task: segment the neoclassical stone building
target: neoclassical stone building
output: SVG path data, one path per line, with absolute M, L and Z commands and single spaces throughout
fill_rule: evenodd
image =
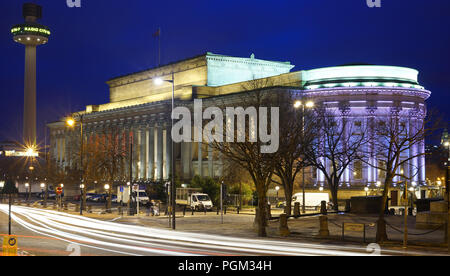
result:
M 255 79 L 266 80 L 275 92 L 292 91 L 345 117 L 351 118 L 357 125 L 365 125 L 372 118 L 395 111 L 412 126 L 421 124 L 426 112 L 425 101 L 431 94 L 418 83 L 418 72 L 413 69 L 389 66 L 355 65 L 291 72 L 294 67 L 290 62 L 279 62 L 256 59 L 254 55 L 249 58 L 239 58 L 209 53 L 160 67 L 115 78 L 107 82 L 110 89 L 110 103 L 87 106 L 86 110 L 73 114 L 76 120 L 83 119 L 83 133 L 86 141 L 93 135 L 113 129 L 119 129 L 121 133 L 119 136 L 125 149 L 133 142 L 133 154 L 132 175 L 134 181 L 149 181 L 169 179 L 172 161 L 170 130 L 171 122 L 170 116 L 171 108 L 172 84 L 168 81 L 159 86 L 154 83 L 155 78 L 170 80 L 174 77 L 176 105 L 189 105 L 198 97 L 206 101 L 225 95 L 238 97 L 247 83 Z M 187 181 L 195 175 L 218 177 L 222 174 L 223 165 L 220 156 L 204 143 L 176 143 L 174 155 L 177 178 Z M 51 156 L 62 167 L 72 166 L 74 161 L 70 159 L 73 142 L 79 135 L 79 131 L 68 128 L 63 117 L 60 121 L 49 124 L 51 136 Z M 362 194 L 367 186 L 375 188 L 378 182 L 383 180 L 383 174 L 372 167 L 358 163 L 351 166 L 345 173 L 342 183 L 342 189 L 355 190 Z M 425 169 L 424 158 L 416 158 L 411 167 L 404 168 L 408 175 L 414 175 L 414 181 L 419 185 L 425 185 Z M 325 188 L 323 175 L 319 172 L 313 172 L 307 175 L 308 189 L 316 191 L 322 186 Z M 412 148 L 410 154 L 414 155 L 424 151 L 424 144 Z M 374 156 L 370 162 L 376 164 L 377 160 Z M 128 181 L 125 177 L 117 181 Z

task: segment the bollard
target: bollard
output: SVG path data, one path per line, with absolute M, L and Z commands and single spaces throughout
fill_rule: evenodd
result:
M 240 206 L 238 206 L 237 209 L 237 213 L 239 216 L 240 212 Z
M 191 207 L 192 212 L 191 214 L 193 217 L 195 209 Z
M 78 212 L 80 211 L 80 206 L 77 202 L 77 204 L 75 204 L 75 210 L 73 211 Z
M 207 213 L 207 208 L 203 207 L 204 212 L 205 216 Z
M 300 217 L 300 204 L 299 202 L 295 202 L 294 207 L 294 217 L 296 218 Z
M 184 206 L 183 211 L 183 216 L 185 216 L 186 212 L 186 206 Z
M 228 214 L 227 213 L 227 206 L 224 206 L 224 215 Z
M 321 206 L 320 213 L 323 215 L 327 215 L 327 205 L 326 201 L 321 201 Z
M 320 215 L 319 218 L 320 225 L 319 236 L 322 237 L 328 237 L 330 233 L 329 234 L 328 223 L 328 217 L 325 215 Z
M 219 209 L 220 208 L 216 207 L 217 213 L 218 216 L 219 214 Z
M 286 237 L 290 235 L 290 232 L 288 226 L 288 219 L 287 214 L 281 214 L 280 217 L 280 222 L 279 231 L 281 236 Z

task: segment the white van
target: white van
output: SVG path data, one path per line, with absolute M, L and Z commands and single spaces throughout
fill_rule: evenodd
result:
M 316 209 L 321 207 L 321 202 L 325 200 L 328 206 L 329 201 L 330 201 L 328 193 L 305 193 L 305 205 L 306 209 Z M 292 200 L 292 207 L 294 207 L 296 202 L 298 202 L 302 207 L 303 203 L 303 193 L 297 193 L 293 195 Z
M 191 188 L 179 188 L 177 189 L 176 200 L 176 204 L 183 206 L 188 206 L 193 209 L 198 211 L 206 209 L 207 210 L 212 210 L 213 206 L 212 200 L 211 199 L 208 194 L 198 192 L 199 189 Z
M 128 186 L 119 186 L 117 189 L 117 202 L 120 203 L 127 204 L 129 200 L 130 196 L 130 187 Z M 148 203 L 150 199 L 149 198 L 145 190 L 139 190 L 138 200 L 140 204 L 144 204 Z

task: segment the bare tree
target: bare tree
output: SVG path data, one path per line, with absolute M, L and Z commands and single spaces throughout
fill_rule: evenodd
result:
M 97 147 L 95 157 L 94 156 L 95 163 L 94 167 L 102 177 L 104 179 L 109 182 L 109 186 L 107 204 L 107 210 L 110 212 L 112 200 L 112 191 L 115 181 L 119 178 L 124 175 L 125 168 L 124 166 L 127 155 L 127 152 L 120 140 L 121 131 L 117 127 L 113 127 L 102 133 L 97 138 Z
M 224 134 L 233 131 L 233 141 L 224 140 L 223 142 L 214 141 L 210 144 L 214 149 L 221 153 L 222 157 L 247 171 L 253 182 L 258 195 L 258 208 L 256 218 L 258 232 L 258 236 L 262 237 L 267 236 L 266 230 L 267 220 L 266 212 L 267 208 L 267 199 L 266 194 L 271 183 L 275 168 L 276 159 L 276 153 L 265 153 L 260 149 L 268 144 L 261 142 L 261 139 L 254 139 L 256 129 L 252 129 L 249 125 L 254 125 L 256 119 L 261 117 L 261 111 L 260 107 L 269 107 L 273 106 L 273 95 L 265 90 L 266 86 L 270 86 L 268 79 L 249 81 L 243 88 L 244 92 L 238 94 L 240 95 L 231 95 L 213 102 L 223 110 L 232 105 L 236 105 L 241 108 L 245 109 L 244 118 L 235 116 L 231 119 L 227 117 L 224 124 L 224 128 L 215 130 L 218 135 L 224 137 Z M 233 126 L 244 123 L 245 130 L 236 128 L 231 130 L 227 127 L 230 122 Z M 243 140 L 238 137 L 245 138 Z M 268 118 L 269 123 L 271 118 Z M 271 129 L 269 131 L 276 131 Z
M 377 242 L 382 242 L 387 240 L 386 224 L 384 217 L 387 200 L 390 189 L 396 178 L 406 181 L 412 181 L 417 174 L 419 169 L 417 160 L 426 153 L 418 148 L 424 147 L 425 138 L 433 133 L 437 128 L 438 121 L 434 123 L 430 127 L 430 117 L 425 120 L 425 110 L 421 108 L 406 116 L 401 116 L 401 109 L 396 108 L 392 108 L 390 112 L 373 120 L 371 127 L 372 131 L 371 139 L 373 146 L 373 151 L 377 159 L 377 164 L 369 163 L 369 164 L 385 174 L 384 181 L 382 199 L 378 221 L 376 238 Z M 408 169 L 409 173 L 405 173 Z
M 345 108 L 341 114 L 325 109 L 327 107 L 319 106 L 315 111 L 315 120 L 316 126 L 315 130 L 317 135 L 313 142 L 313 146 L 305 149 L 305 157 L 308 163 L 322 172 L 331 192 L 333 205 L 334 210 L 338 211 L 338 192 L 340 183 L 343 175 L 347 168 L 354 162 L 363 158 L 363 154 L 361 151 L 366 141 L 366 133 L 363 125 L 355 124 L 352 120 L 348 118 L 348 114 Z
M 274 173 L 279 179 L 273 179 L 273 182 L 281 185 L 284 189 L 286 201 L 286 207 L 285 212 L 290 216 L 292 209 L 292 204 L 291 200 L 293 193 L 295 180 L 298 174 L 309 164 L 305 158 L 305 152 L 308 148 L 312 148 L 314 141 L 317 137 L 316 127 L 313 110 L 294 107 L 297 97 L 295 94 L 289 92 L 286 94 L 279 95 L 275 101 L 280 108 L 280 143 L 278 154 L 278 159 L 275 165 L 275 169 Z

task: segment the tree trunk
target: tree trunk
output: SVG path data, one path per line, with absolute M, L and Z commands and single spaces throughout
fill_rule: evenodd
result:
M 380 209 L 379 217 L 377 221 L 377 225 L 376 242 L 379 243 L 383 242 L 388 240 L 386 228 L 386 222 L 384 218 L 386 204 L 389 191 L 389 187 L 391 182 L 391 178 L 388 178 L 385 182 L 385 187 L 384 187 L 382 199 Z
M 292 191 L 291 187 L 294 187 L 290 185 L 292 184 L 286 181 L 285 180 L 284 185 L 286 204 L 285 211 L 288 216 L 290 216 L 292 213 Z
M 259 210 L 257 215 L 260 217 L 257 217 L 258 235 L 260 237 L 267 237 L 266 228 L 267 223 L 266 218 L 267 201 L 266 196 L 264 189 L 265 188 L 261 188 L 259 189 L 258 190 L 258 208 Z
M 330 185 L 330 190 L 332 198 L 333 206 L 333 210 L 337 211 L 339 210 L 338 201 L 338 192 L 337 188 L 334 188 L 339 186 L 336 186 Z

